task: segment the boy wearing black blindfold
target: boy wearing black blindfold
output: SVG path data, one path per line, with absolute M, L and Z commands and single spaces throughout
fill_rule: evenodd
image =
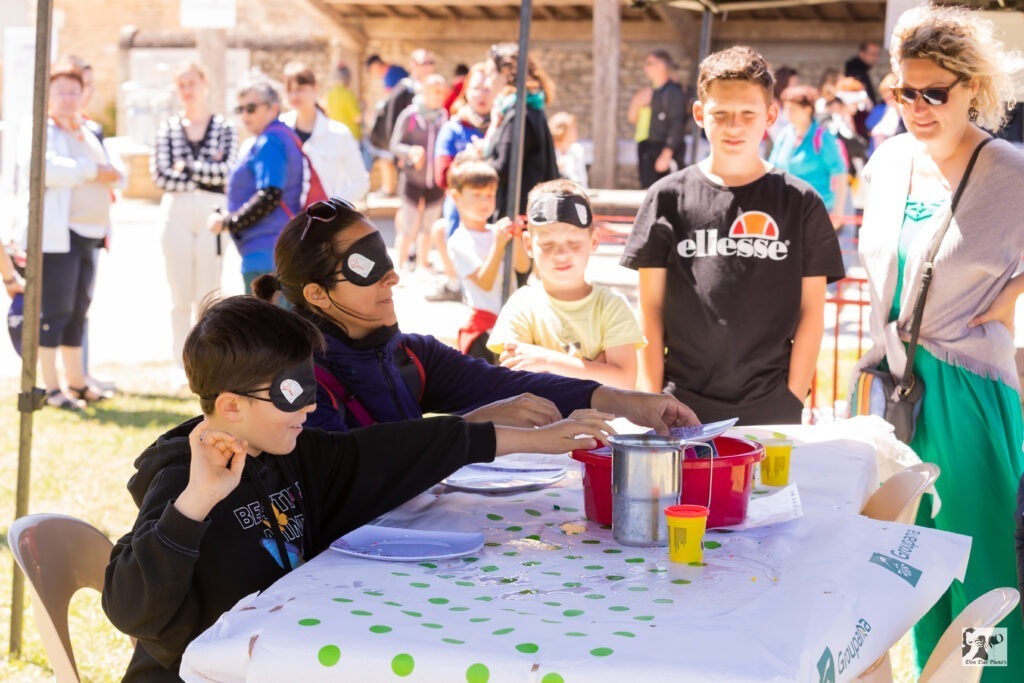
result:
M 590 202 L 584 190 L 571 181 L 560 179 L 539 184 L 530 192 L 527 205 L 528 227 L 523 239 L 527 252 L 533 259 L 540 286 L 529 285 L 516 291 L 502 309 L 488 342 L 488 348 L 499 355 L 501 364 L 511 369 L 553 373 L 565 376 L 594 380 L 606 385 L 632 390 L 636 383 L 637 349 L 643 347 L 644 339 L 637 322 L 625 299 L 606 288 L 589 283 L 585 274 L 589 256 L 598 246 Z
M 605 414 L 587 410 L 538 430 L 494 426 L 490 423 L 469 424 L 455 416 L 384 424 L 337 434 L 302 428 L 308 414 L 315 410 L 316 382 L 311 354 L 324 343 L 317 328 L 297 315 L 254 297 L 237 295 L 207 306 L 184 344 L 184 365 L 191 389 L 199 395 L 203 413 L 164 434 L 136 460 L 137 472 L 127 484 L 141 510 L 132 530 L 116 543 L 102 589 L 104 610 L 117 628 L 139 639 L 124 681 L 177 681 L 181 656 L 189 642 L 244 596 L 265 589 L 290 570 L 327 548 L 333 540 L 413 497 L 468 463 L 492 461 L 495 456 L 513 452 L 563 453 L 571 449 L 596 447 L 596 438 L 610 431 Z M 347 278 L 373 277 L 372 267 L 358 259 L 361 249 L 345 262 Z

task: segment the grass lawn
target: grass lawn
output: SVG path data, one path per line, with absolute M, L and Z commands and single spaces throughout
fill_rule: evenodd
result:
M 111 539 L 116 539 L 129 530 L 137 511 L 124 485 L 133 472 L 133 459 L 161 433 L 199 412 L 197 401 L 185 395 L 164 395 L 152 388 L 166 385 L 170 366 L 153 366 L 102 369 L 117 380 L 122 393 L 113 399 L 88 409 L 84 416 L 47 408 L 35 413 L 31 492 L 29 502 L 30 512 L 59 512 L 79 517 L 95 525 Z M 21 660 L 12 661 L 7 654 L 13 560 L 6 546 L 6 533 L 14 514 L 20 415 L 14 407 L 18 386 L 15 380 L 0 380 L 0 491 L 0 649 L 0 681 L 19 683 L 53 680 L 26 598 Z M 82 680 L 100 683 L 119 681 L 130 656 L 130 642 L 107 622 L 96 593 L 82 590 L 72 601 L 70 619 L 71 634 Z M 912 681 L 909 645 L 905 638 L 892 652 L 896 681 L 906 683 Z M 826 365 L 831 373 L 830 351 Z
M 133 469 L 133 459 L 163 431 L 198 413 L 198 402 L 188 397 L 163 395 L 152 388 L 166 385 L 170 367 L 147 366 L 102 369 L 116 380 L 123 392 L 113 399 L 90 408 L 82 415 L 48 408 L 35 413 L 29 512 L 59 512 L 79 517 L 96 526 L 111 539 L 116 539 L 129 530 L 137 511 L 125 487 Z M 0 544 L 0 638 L 3 656 L 0 660 L 0 681 L 12 682 L 53 680 L 28 604 L 27 587 L 21 661 L 12 661 L 8 656 L 13 559 L 6 545 L 6 533 L 14 516 L 20 420 L 15 404 L 20 385 L 14 380 L 0 380 Z M 92 591 L 80 591 L 71 604 L 70 627 L 80 673 L 84 681 L 118 682 L 131 655 L 129 641 L 108 624 L 100 606 L 99 595 Z

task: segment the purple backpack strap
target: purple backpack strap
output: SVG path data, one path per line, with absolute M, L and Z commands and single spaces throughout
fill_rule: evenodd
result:
M 318 384 L 327 391 L 331 399 L 332 405 L 339 413 L 344 421 L 344 414 L 338 402 L 340 400 L 346 410 L 351 413 L 360 426 L 369 426 L 377 422 L 358 399 L 350 395 L 331 372 L 319 365 L 314 365 L 315 376 Z

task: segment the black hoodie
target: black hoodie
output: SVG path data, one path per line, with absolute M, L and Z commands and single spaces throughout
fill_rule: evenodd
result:
M 107 566 L 102 605 L 114 626 L 139 640 L 124 681 L 177 681 L 181 657 L 188 644 L 242 597 L 265 589 L 291 569 L 327 548 L 332 541 L 415 496 L 465 464 L 494 460 L 495 434 L 491 423 L 469 425 L 459 418 L 445 417 L 374 426 L 345 433 L 329 433 L 311 429 L 301 432 L 294 451 L 286 455 L 265 454 L 247 459 L 239 485 L 199 523 L 184 517 L 171 505 L 188 483 L 191 452 L 187 436 L 201 419 L 196 417 L 164 434 L 135 461 L 137 471 L 127 485 L 140 511 L 133 529 L 116 543 Z

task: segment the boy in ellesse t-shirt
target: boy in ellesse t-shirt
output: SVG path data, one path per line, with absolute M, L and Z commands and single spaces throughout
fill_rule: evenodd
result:
M 800 423 L 804 398 L 809 390 L 823 334 L 826 284 L 845 276 L 839 246 L 823 202 L 809 185 L 772 167 L 759 156 L 758 145 L 778 114 L 772 99 L 773 78 L 765 59 L 748 47 L 734 47 L 711 55 L 701 63 L 694 117 L 709 139 L 712 151 L 707 159 L 658 181 L 650 189 L 639 212 L 620 264 L 639 270 L 641 326 L 649 344 L 640 354 L 639 389 L 657 392 L 665 389 L 693 408 L 703 423 L 738 416 L 741 424 Z

